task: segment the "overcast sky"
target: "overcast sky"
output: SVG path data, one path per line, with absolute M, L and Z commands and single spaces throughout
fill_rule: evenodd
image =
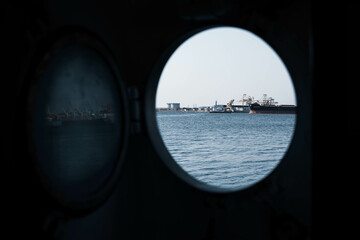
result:
M 254 99 L 261 99 L 264 93 L 273 98 L 280 104 L 296 104 L 295 94 L 290 76 L 283 62 L 272 48 L 263 40 L 252 33 L 242 29 L 230 27 L 217 27 L 199 33 L 190 38 L 181 45 L 172 55 L 166 65 L 161 75 L 158 87 L 156 101 L 156 107 L 167 107 L 166 103 L 174 102 L 179 103 L 181 107 L 206 106 L 212 106 L 217 99 L 218 104 L 226 104 L 232 99 L 236 101 L 242 99 L 243 94 L 247 94 L 256 98 Z

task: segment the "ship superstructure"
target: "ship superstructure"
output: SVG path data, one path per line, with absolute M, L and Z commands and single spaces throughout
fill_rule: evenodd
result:
M 294 105 L 278 105 L 277 106 L 278 102 L 275 102 L 274 98 L 270 97 L 267 97 L 267 94 L 264 94 L 262 100 L 263 101 L 257 101 L 253 103 L 250 104 L 250 113 L 253 114 L 261 113 L 276 114 L 295 114 L 296 112 L 296 106 Z

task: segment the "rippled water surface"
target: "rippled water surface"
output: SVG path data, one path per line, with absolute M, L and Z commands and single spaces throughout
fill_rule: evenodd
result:
M 160 132 L 163 138 L 164 142 L 170 153 L 178 164 L 191 175 L 201 181 L 216 186 L 227 188 L 235 188 L 244 187 L 254 183 L 262 179 L 274 169 L 280 161 L 285 153 L 291 141 L 295 125 L 296 114 L 249 114 L 243 113 L 221 114 L 199 113 L 167 112 L 157 112 L 157 119 Z

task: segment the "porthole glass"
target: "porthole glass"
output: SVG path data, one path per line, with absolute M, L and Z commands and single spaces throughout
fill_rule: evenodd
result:
M 34 161 L 43 182 L 48 190 L 63 202 L 68 203 L 80 204 L 87 201 L 92 202 L 97 193 L 102 190 L 111 177 L 117 165 L 123 131 L 121 100 L 117 81 L 110 66 L 102 53 L 88 45 L 80 42 L 76 43 L 57 44 L 46 53 L 38 67 L 36 79 L 32 93 L 31 124 L 30 128 L 32 147 L 34 151 Z
M 166 63 L 159 80 L 156 96 L 156 118 L 159 131 L 165 146 L 176 163 L 194 179 L 205 184 L 224 189 L 232 190 L 245 188 L 263 179 L 274 170 L 284 156 L 292 139 L 295 127 L 296 117 L 296 96 L 290 75 L 281 59 L 277 54 L 266 42 L 256 35 L 246 30 L 233 27 L 216 27 L 199 32 L 188 39 L 177 48 Z

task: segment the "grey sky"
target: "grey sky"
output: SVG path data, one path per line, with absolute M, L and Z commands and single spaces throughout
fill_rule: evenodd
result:
M 156 101 L 156 107 L 166 107 L 166 103 L 175 102 L 179 102 L 182 107 L 192 106 L 196 104 L 198 106 L 212 106 L 217 99 L 218 104 L 225 104 L 232 99 L 241 100 L 244 93 L 255 97 L 255 99 L 260 99 L 264 93 L 273 98 L 280 104 L 296 104 L 295 93 L 290 76 L 285 66 L 282 61 L 272 48 L 262 39 L 250 32 L 242 29 L 230 27 L 217 27 L 202 32 L 195 35 L 186 41 L 176 50 L 167 63 L 161 75 L 158 87 Z

